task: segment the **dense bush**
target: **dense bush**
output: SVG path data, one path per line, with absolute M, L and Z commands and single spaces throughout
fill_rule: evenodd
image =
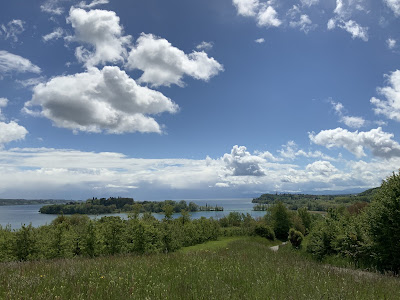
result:
M 274 232 L 271 227 L 268 226 L 263 224 L 257 224 L 254 229 L 254 233 L 259 236 L 263 237 L 270 240 L 275 240 L 275 236 Z
M 289 231 L 289 236 L 288 238 L 290 242 L 294 248 L 300 248 L 302 242 L 304 238 L 303 234 L 299 231 L 298 231 L 293 228 L 292 227 Z

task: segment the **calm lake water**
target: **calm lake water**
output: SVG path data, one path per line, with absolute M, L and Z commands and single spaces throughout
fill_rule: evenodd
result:
M 18 229 L 24 224 L 28 225 L 30 223 L 35 227 L 48 224 L 57 217 L 56 215 L 40 214 L 39 209 L 44 205 L 15 205 L 13 206 L 0 206 L 0 225 L 3 226 L 10 225 L 12 229 Z M 253 206 L 252 199 L 247 198 L 245 199 L 206 199 L 186 200 L 187 204 L 191 201 L 202 206 L 206 205 L 214 206 L 216 205 L 224 207 L 224 211 L 220 212 L 196 212 L 190 213 L 192 218 L 195 219 L 199 218 L 203 216 L 206 217 L 220 218 L 234 211 L 242 213 L 249 213 L 254 217 L 261 217 L 265 215 L 265 212 L 256 211 L 252 211 Z M 129 214 L 122 213 L 120 214 L 109 214 L 106 216 L 119 216 L 122 218 L 127 218 Z M 154 213 L 153 215 L 158 219 L 162 219 L 164 215 Z M 94 215 L 90 218 L 99 218 L 106 215 L 100 215 L 94 216 Z M 176 218 L 180 216 L 179 214 L 172 215 Z

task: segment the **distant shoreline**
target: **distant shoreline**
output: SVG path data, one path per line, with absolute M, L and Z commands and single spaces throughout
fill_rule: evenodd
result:
M 73 202 L 71 200 L 55 199 L 38 199 L 34 200 L 20 199 L 0 199 L 0 206 L 6 206 L 19 205 L 17 206 L 24 205 L 37 205 L 44 204 L 42 205 L 57 204 L 64 204 L 69 202 Z

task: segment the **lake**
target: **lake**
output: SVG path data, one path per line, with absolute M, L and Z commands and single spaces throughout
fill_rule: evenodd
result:
M 39 209 L 44 205 L 14 205 L 12 206 L 0 206 L 0 225 L 3 226 L 10 225 L 12 229 L 18 229 L 24 224 L 29 225 L 30 223 L 35 227 L 41 226 L 49 223 L 58 216 L 39 213 Z M 249 213 L 254 217 L 261 217 L 265 215 L 265 212 L 259 211 L 252 211 L 254 204 L 250 202 L 253 200 L 249 198 L 242 199 L 202 199 L 186 200 L 187 204 L 191 201 L 201 206 L 209 205 L 210 206 L 216 206 L 216 205 L 224 207 L 224 211 L 218 212 L 192 212 L 190 214 L 193 219 L 197 219 L 204 216 L 208 218 L 212 217 L 218 219 L 234 211 L 242 213 Z M 129 216 L 125 213 L 119 214 L 97 215 L 88 216 L 92 218 L 99 218 L 103 216 L 119 216 L 125 219 Z M 162 219 L 164 214 L 152 213 L 158 219 Z M 175 219 L 180 216 L 180 213 L 172 215 Z

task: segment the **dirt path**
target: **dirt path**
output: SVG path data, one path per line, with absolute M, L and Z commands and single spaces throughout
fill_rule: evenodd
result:
M 283 242 L 282 244 L 276 246 L 270 247 L 271 250 L 275 252 L 277 252 L 281 246 L 283 246 L 287 244 L 287 242 Z

